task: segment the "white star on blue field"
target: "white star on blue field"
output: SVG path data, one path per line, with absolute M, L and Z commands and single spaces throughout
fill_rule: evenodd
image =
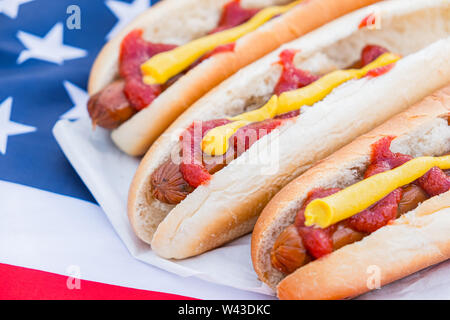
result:
M 63 23 L 56 23 L 46 35 L 42 38 L 26 32 L 19 30 L 16 37 L 22 42 L 22 44 L 27 48 L 21 52 L 16 62 L 20 64 L 27 60 L 32 58 L 52 62 L 57 64 L 61 64 L 66 60 L 81 58 L 87 56 L 87 51 L 85 50 L 69 46 L 63 44 Z
M 9 18 L 13 19 L 17 18 L 20 6 L 28 2 L 34 1 L 32 0 L 1 0 L 0 3 L 0 13 L 6 14 Z
M 106 4 L 110 10 L 114 13 L 118 20 L 116 24 L 107 35 L 106 37 L 108 40 L 112 38 L 130 22 L 138 15 L 150 6 L 150 0 L 135 0 L 131 3 L 127 3 L 122 1 L 111 0 L 107 0 Z
M 35 131 L 36 128 L 29 126 L 17 123 L 10 120 L 13 98 L 9 97 L 0 104 L 0 151 L 3 155 L 6 154 L 7 141 L 9 136 L 23 134 Z
M 89 97 L 86 91 L 90 69 L 97 55 L 106 42 L 115 35 L 135 17 L 157 1 L 143 0 L 0 0 L 0 179 L 25 185 L 94 202 L 93 198 L 62 153 L 52 134 L 52 128 L 59 119 L 66 119 L 70 121 L 88 117 L 86 106 Z M 81 29 L 70 30 L 66 26 L 67 8 L 72 5 L 79 6 L 81 14 Z
M 64 86 L 73 104 L 72 108 L 65 113 L 60 117 L 61 119 L 76 120 L 81 118 L 85 118 L 89 117 L 86 106 L 89 99 L 89 95 L 85 90 L 80 88 L 72 83 L 68 81 L 64 81 Z

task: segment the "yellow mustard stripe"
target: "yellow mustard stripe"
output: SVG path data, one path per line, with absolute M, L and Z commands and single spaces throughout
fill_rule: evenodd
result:
M 284 6 L 274 6 L 266 8 L 260 11 L 248 21 L 236 27 L 203 37 L 169 51 L 158 54 L 154 56 L 141 65 L 141 69 L 144 76 L 143 81 L 147 84 L 162 84 L 174 76 L 178 74 L 187 68 L 203 55 L 219 46 L 231 43 L 245 35 L 255 30 L 275 16 L 285 13 L 293 7 L 302 2 L 302 0 L 298 0 Z
M 286 92 L 280 95 L 279 102 L 279 106 L 277 109 L 277 115 L 300 109 L 303 106 L 310 106 L 326 97 L 332 90 L 345 82 L 354 79 L 359 79 L 365 76 L 371 70 L 397 62 L 401 57 L 392 53 L 385 53 L 369 64 L 360 69 L 338 70 L 331 72 L 318 80 L 307 86 L 293 91 Z
M 278 97 L 275 95 L 261 108 L 230 118 L 233 122 L 210 130 L 205 136 L 202 142 L 202 149 L 206 154 L 213 155 L 224 155 L 228 149 L 228 139 L 240 128 L 254 122 L 263 121 L 285 113 L 297 110 L 306 105 L 311 106 L 324 98 L 335 88 L 343 83 L 352 79 L 359 79 L 366 75 L 371 70 L 394 63 L 400 59 L 400 56 L 390 53 L 384 53 L 373 62 L 360 69 L 338 70 L 330 73 L 309 85 L 299 89 L 283 93 Z
M 229 147 L 229 139 L 238 129 L 244 127 L 252 122 L 240 120 L 239 121 L 235 121 L 225 126 L 217 127 L 216 133 L 211 135 L 210 134 L 206 134 L 202 141 L 202 145 L 201 146 L 204 153 L 211 155 L 222 155 L 226 153 Z M 211 129 L 208 133 L 212 131 Z
M 310 227 L 314 225 L 323 228 L 327 227 L 361 212 L 382 199 L 397 188 L 404 186 L 412 182 L 421 177 L 433 167 L 438 167 L 443 170 L 450 169 L 450 155 L 439 157 L 421 157 L 411 160 L 399 167 L 367 178 L 341 191 L 325 198 L 313 200 L 305 209 L 305 225 Z

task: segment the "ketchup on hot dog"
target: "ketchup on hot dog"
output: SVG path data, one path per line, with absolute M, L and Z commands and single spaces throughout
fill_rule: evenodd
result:
M 435 196 L 450 190 L 450 177 L 441 169 L 434 167 L 419 179 L 410 184 L 394 190 L 384 198 L 365 210 L 345 220 L 339 222 L 324 229 L 305 226 L 305 210 L 308 204 L 315 199 L 322 198 L 337 193 L 341 189 L 316 189 L 311 191 L 298 212 L 294 225 L 298 232 L 295 234 L 290 231 L 289 236 L 301 239 L 302 246 L 297 245 L 299 251 L 290 250 L 290 254 L 297 255 L 306 251 L 310 259 L 317 259 L 332 252 L 340 247 L 354 242 L 386 225 L 391 221 L 416 208 L 419 204 L 430 197 Z M 364 178 L 396 168 L 414 158 L 410 156 L 390 151 L 390 147 L 393 137 L 384 137 L 372 145 L 371 161 L 365 173 Z M 301 262 L 297 259 L 290 259 L 286 257 L 287 251 L 283 249 L 286 243 L 292 243 L 300 240 L 288 239 L 285 233 L 278 237 L 271 253 L 271 260 L 273 267 L 286 274 L 290 273 L 305 264 L 308 259 Z M 345 227 L 349 235 L 339 246 L 335 246 L 337 231 Z
M 237 26 L 247 21 L 260 11 L 260 9 L 246 9 L 242 7 L 239 0 L 232 0 L 224 6 L 224 10 L 223 11 L 218 25 L 216 29 L 215 29 L 210 33 L 215 33 L 229 29 Z

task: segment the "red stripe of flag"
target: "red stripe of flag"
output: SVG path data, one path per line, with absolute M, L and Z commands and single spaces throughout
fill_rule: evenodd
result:
M 0 264 L 0 299 L 3 300 L 176 300 L 193 299 L 186 297 L 164 293 L 136 289 L 107 284 L 91 281 L 74 279 L 67 276 L 26 268 L 4 264 Z

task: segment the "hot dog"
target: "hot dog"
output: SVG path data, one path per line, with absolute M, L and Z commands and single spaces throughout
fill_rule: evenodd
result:
M 112 130 L 111 138 L 122 151 L 135 156 L 143 155 L 158 136 L 186 109 L 204 94 L 239 69 L 289 41 L 337 17 L 379 0 L 344 0 L 338 4 L 330 0 L 164 0 L 153 6 L 131 23 L 105 46 L 97 58 L 91 71 L 88 90 L 91 98 L 87 106 L 93 125 Z M 118 80 L 124 87 L 118 91 Z
M 132 226 L 139 238 L 152 245 L 153 250 L 162 257 L 181 259 L 205 252 L 250 231 L 264 206 L 276 192 L 319 160 L 446 84 L 450 79 L 450 65 L 446 54 L 450 47 L 450 39 L 447 30 L 449 6 L 439 1 L 388 1 L 350 14 L 282 47 L 278 50 L 240 71 L 197 102 L 172 125 L 153 145 L 142 161 L 133 180 L 129 193 L 128 214 Z M 375 10 L 380 13 L 380 17 L 385 23 L 379 31 L 361 27 L 360 23 Z M 335 246 L 358 236 L 344 231 L 336 235 Z M 426 28 L 432 20 L 437 29 L 430 32 Z M 412 49 L 410 38 L 418 39 Z
M 362 276 L 362 269 L 372 265 L 380 268 L 383 285 L 450 257 L 450 219 L 450 175 L 448 170 L 450 166 L 450 84 L 419 103 L 344 147 L 290 183 L 275 196 L 263 211 L 252 235 L 252 257 L 255 269 L 260 279 L 277 290 L 278 296 L 283 299 L 339 299 L 357 296 L 370 290 L 366 285 L 367 277 Z M 291 243 L 296 243 L 295 249 L 283 250 Z M 437 253 L 432 253 L 435 246 L 443 249 Z M 431 224 L 441 224 L 438 229 Z M 429 236 L 428 242 L 420 242 Z M 301 255 L 309 259 L 297 259 Z M 346 235 L 340 235 L 344 228 Z M 331 211 L 325 208 L 328 204 Z

